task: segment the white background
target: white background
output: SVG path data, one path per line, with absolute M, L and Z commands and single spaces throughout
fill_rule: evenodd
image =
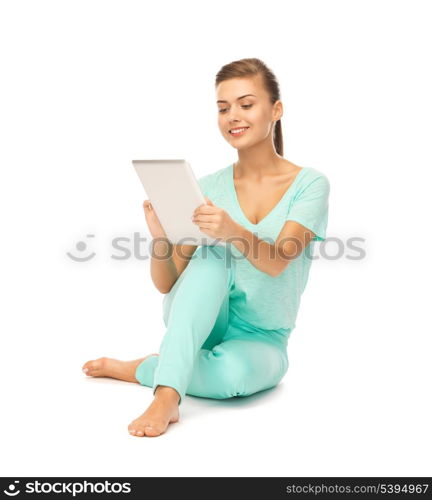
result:
M 126 476 L 372 476 L 431 475 L 430 389 L 431 385 L 430 249 L 431 87 L 430 48 L 432 44 L 428 1 L 295 1 L 237 2 L 51 1 L 2 1 L 0 5 L 1 261 L 1 475 Z M 282 119 L 286 160 L 323 171 L 331 182 L 328 237 L 339 242 L 340 256 L 331 260 L 339 245 L 328 241 L 313 264 L 289 347 L 290 369 L 277 388 L 245 398 L 214 400 L 187 396 L 180 409 L 180 420 L 157 439 L 131 437 L 126 428 L 152 402 L 151 388 L 110 379 L 89 379 L 80 370 L 85 361 L 103 356 L 132 360 L 158 350 L 163 335 L 162 296 L 152 284 L 146 246 L 126 260 L 115 260 L 111 242 L 114 237 L 149 237 L 142 206 L 145 194 L 130 160 L 156 157 L 187 158 L 198 178 L 237 161 L 237 151 L 227 144 L 218 130 L 214 78 L 222 65 L 244 57 L 259 57 L 277 74 L 285 113 Z M 86 263 L 76 263 L 67 256 L 81 240 L 97 255 Z M 364 258 L 348 246 L 350 238 L 361 238 L 355 245 L 364 249 Z

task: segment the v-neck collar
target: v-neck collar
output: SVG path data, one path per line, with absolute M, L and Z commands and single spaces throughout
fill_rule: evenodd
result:
M 229 184 L 234 200 L 237 209 L 240 214 L 251 226 L 258 227 L 271 216 L 282 203 L 294 187 L 302 175 L 306 171 L 308 167 L 301 167 L 301 170 L 297 174 L 293 181 L 284 193 L 282 197 L 276 205 L 272 208 L 270 212 L 265 215 L 259 222 L 255 224 L 250 221 L 246 216 L 243 210 L 240 205 L 237 194 L 234 181 L 234 163 L 232 163 L 228 169 L 229 177 Z

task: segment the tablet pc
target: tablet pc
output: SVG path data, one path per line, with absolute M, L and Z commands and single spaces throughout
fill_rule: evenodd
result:
M 136 172 L 169 240 L 174 244 L 195 245 L 225 245 L 220 240 L 210 237 L 201 231 L 197 225 L 190 220 L 194 211 L 198 206 L 207 203 L 189 163 L 183 159 L 148 159 L 146 160 L 131 160 Z

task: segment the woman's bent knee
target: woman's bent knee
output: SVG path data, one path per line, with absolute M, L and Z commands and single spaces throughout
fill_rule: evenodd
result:
M 247 396 L 257 392 L 275 387 L 284 376 L 288 368 L 287 357 L 280 355 L 276 357 L 268 366 L 259 365 L 255 357 L 248 357 L 247 353 L 247 349 L 238 349 L 232 350 L 232 346 L 221 343 L 213 348 L 212 353 L 217 358 L 218 366 L 217 374 L 220 386 L 223 387 L 223 391 L 224 397 Z M 263 363 L 265 363 L 263 356 Z
M 223 266 L 225 269 L 230 270 L 235 266 L 235 260 L 228 246 L 208 246 L 204 245 L 197 248 L 190 260 L 193 260 L 209 262 L 219 264 L 219 267 Z

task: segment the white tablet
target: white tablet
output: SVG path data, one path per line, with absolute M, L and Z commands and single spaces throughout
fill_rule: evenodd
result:
M 195 209 L 206 202 L 205 198 L 188 162 L 182 159 L 155 159 L 151 160 L 132 160 L 133 165 L 142 183 L 148 198 L 154 208 L 168 239 L 174 244 L 195 245 L 226 245 L 224 243 L 203 233 L 196 224 L 192 222 L 191 218 Z

